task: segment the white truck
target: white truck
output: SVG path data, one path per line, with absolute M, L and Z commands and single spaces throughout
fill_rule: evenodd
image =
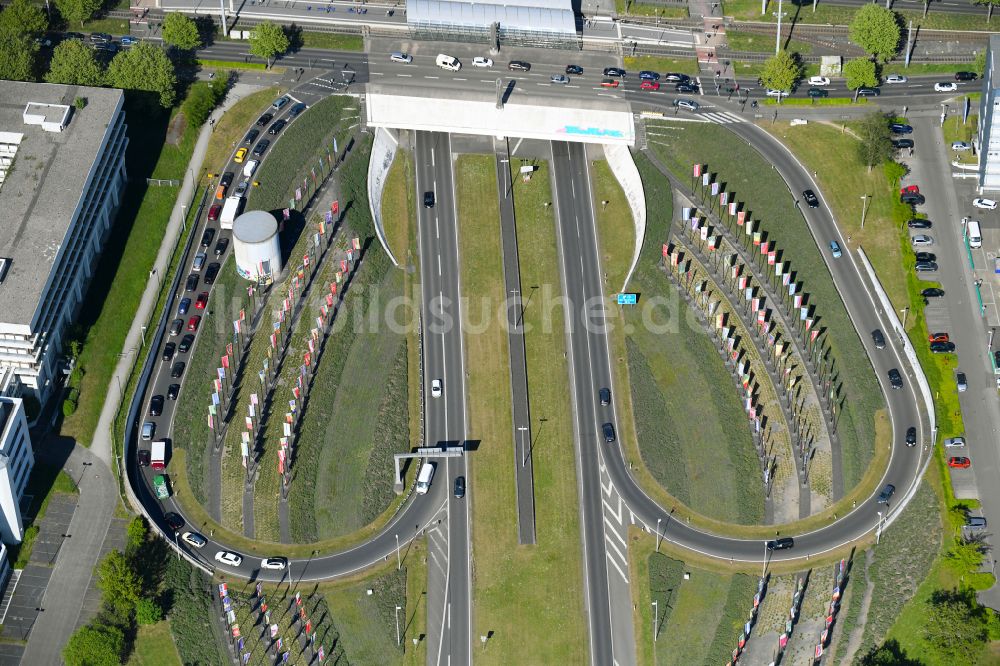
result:
M 156 440 L 151 443 L 151 468 L 156 471 L 161 471 L 165 468 L 166 440 Z
M 232 229 L 233 223 L 236 217 L 240 214 L 243 204 L 243 197 L 235 195 L 227 198 L 219 218 L 221 229 Z

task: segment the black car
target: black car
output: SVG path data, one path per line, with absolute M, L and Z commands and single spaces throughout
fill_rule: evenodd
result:
M 170 384 L 166 393 L 167 399 L 176 400 L 179 394 L 180 386 L 179 384 Z
M 454 496 L 459 499 L 464 498 L 466 491 L 466 482 L 464 476 L 459 476 L 455 478 L 454 487 Z
M 176 351 L 176 346 L 173 342 L 169 342 L 165 344 L 162 355 L 162 361 L 168 362 L 172 359 Z
M 196 290 L 198 286 L 199 282 L 199 275 L 191 273 L 187 278 L 185 285 L 185 292 L 192 292 Z
M 912 126 L 902 123 L 890 123 L 889 127 L 892 132 L 896 134 L 911 134 L 913 130 Z
M 214 228 L 208 227 L 210 228 L 206 228 L 201 239 L 200 246 L 203 248 L 208 248 L 211 244 L 214 238 L 216 232 Z
M 182 376 L 186 366 L 183 361 L 178 361 L 172 366 L 171 373 L 171 378 L 179 378 Z
M 669 82 L 686 82 L 690 81 L 690 76 L 685 74 L 679 73 L 668 72 L 663 75 L 664 79 Z
M 601 388 L 599 391 L 599 396 L 600 402 L 602 406 L 606 406 L 610 404 L 611 396 L 609 388 Z
M 273 135 L 277 135 L 283 128 L 287 123 L 286 119 L 280 119 L 275 121 L 268 130 L 268 134 Z
M 977 74 L 973 72 L 963 71 L 959 71 L 961 72 L 956 72 L 954 77 L 956 81 L 973 81 L 977 79 Z
M 908 447 L 916 446 L 916 428 L 912 426 L 907 429 L 906 434 L 905 440 Z
M 205 284 L 213 284 L 216 279 L 220 269 L 220 264 L 216 262 L 210 263 L 206 269 L 204 277 Z
M 90 34 L 90 41 L 95 44 L 100 44 L 110 42 L 112 39 L 112 35 L 105 33 L 96 32 Z
M 900 372 L 895 368 L 888 370 L 888 375 L 891 385 L 893 389 L 898 389 L 902 388 L 903 384 L 902 378 Z
M 905 204 L 914 205 L 922 205 L 926 202 L 926 198 L 922 194 L 914 192 L 906 192 L 900 196 L 900 201 Z
M 608 422 L 603 424 L 602 429 L 603 434 L 604 438 L 607 443 L 612 443 L 616 441 L 615 429 L 612 423 Z
M 697 85 L 693 83 L 678 83 L 675 87 L 676 92 L 693 94 L 698 92 L 699 89 Z
M 264 139 L 259 141 L 255 147 L 252 152 L 253 156 L 261 157 L 268 148 L 270 144 L 270 140 Z
M 173 512 L 169 512 L 164 515 L 164 522 L 174 531 L 178 531 L 184 526 L 185 522 L 181 516 Z
M 915 252 L 915 260 L 918 262 L 932 262 L 936 261 L 936 256 L 934 253 L 926 252 Z
M 151 454 L 150 450 L 146 449 L 138 449 L 137 452 L 137 462 L 140 467 L 145 467 L 150 465 L 151 459 Z
M 880 95 L 880 89 L 876 87 L 862 87 L 857 89 L 857 97 L 876 97 Z
M 608 67 L 603 70 L 603 75 L 607 77 L 611 77 L 626 78 L 626 71 L 623 69 L 615 67 Z
M 912 229 L 928 229 L 932 227 L 932 223 L 930 220 L 924 219 L 915 218 L 908 221 L 907 226 Z
M 424 193 L 423 204 L 425 208 L 433 208 L 435 204 L 435 195 L 433 191 L 428 191 Z
M 306 104 L 299 102 L 301 103 L 297 103 L 291 107 L 288 113 L 288 118 L 293 119 L 306 109 Z
M 921 295 L 925 298 L 941 297 L 945 294 L 944 290 L 936 287 L 929 287 L 922 290 Z
M 887 504 L 895 491 L 895 486 L 892 484 L 886 484 L 886 485 L 880 494 L 878 498 L 878 504 Z
M 577 65 L 567 65 L 565 69 L 565 75 L 583 75 L 584 71 L 582 67 Z
M 660 78 L 660 74 L 656 72 L 648 70 L 644 70 L 639 72 L 639 79 L 644 80 L 658 81 Z
M 229 242 L 229 238 L 222 238 L 216 243 L 213 254 L 217 257 L 222 256 L 226 251 L 228 247 Z
M 817 208 L 819 204 L 818 198 L 815 194 L 811 189 L 806 189 L 808 190 L 803 191 L 803 196 L 808 206 L 812 208 Z
M 220 181 L 220 185 L 227 188 L 230 186 L 234 178 L 234 172 L 228 171 L 222 175 Z
M 191 348 L 193 344 L 194 340 L 194 334 L 186 334 L 181 340 L 178 347 L 178 351 L 181 353 L 187 353 Z
M 891 141 L 892 145 L 895 149 L 913 149 L 915 145 L 914 141 L 911 139 L 898 139 Z
M 273 114 L 269 113 L 266 113 L 260 116 L 256 122 L 257 126 L 263 127 L 270 123 L 273 118 Z
M 791 537 L 785 537 L 774 540 L 771 540 L 766 543 L 767 550 L 771 551 L 789 549 L 794 546 L 794 539 Z
M 994 356 L 994 361 L 997 366 L 1000 367 L 1000 350 L 998 350 L 993 352 Z
M 934 342 L 930 343 L 929 348 L 932 353 L 953 353 L 955 350 L 955 343 L 948 341 L 950 342 Z
M 917 272 L 933 272 L 938 270 L 938 265 L 934 262 L 916 262 L 914 267 Z
M 883 334 L 880 329 L 876 329 L 872 331 L 872 336 L 876 349 L 882 349 L 886 347 L 886 342 Z
M 826 89 L 813 87 L 807 90 L 807 95 L 812 98 L 825 98 L 829 96 L 829 93 Z
M 253 144 L 256 140 L 260 133 L 259 130 L 251 129 L 246 135 L 242 143 L 249 145 Z
M 151 397 L 149 411 L 150 416 L 161 416 L 164 404 L 164 397 L 161 395 L 155 395 Z
M 521 71 L 526 72 L 530 71 L 531 67 L 530 63 L 523 61 L 517 60 L 513 60 L 508 63 L 508 69 L 512 71 Z

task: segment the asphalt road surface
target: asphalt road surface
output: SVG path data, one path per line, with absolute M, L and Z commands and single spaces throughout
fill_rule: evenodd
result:
M 584 143 L 552 143 L 552 174 L 561 278 L 567 303 L 569 366 L 582 525 L 591 664 L 627 664 L 635 662 L 635 642 L 629 581 L 610 563 L 604 517 L 600 467 L 603 447 L 607 446 L 602 428 L 606 423 L 618 431 L 614 402 L 606 406 L 600 404 L 599 389 L 612 387 L 601 281 L 602 273 L 598 247 L 586 150 Z
M 417 133 L 415 155 L 420 258 L 424 368 L 425 424 L 425 445 L 434 447 L 442 443 L 461 444 L 467 441 L 465 363 L 461 324 L 461 291 L 457 217 L 450 136 L 442 133 Z M 441 618 L 441 622 L 429 623 L 428 664 L 471 663 L 471 549 L 468 505 L 475 490 L 467 483 L 466 498 L 457 498 L 452 491 L 457 477 L 468 478 L 465 457 L 440 459 L 434 484 L 446 500 L 447 556 L 443 585 L 428 583 L 428 612 Z M 442 391 L 440 397 L 431 396 L 431 382 L 441 381 Z M 428 207 L 424 193 L 433 193 L 433 203 Z M 439 569 L 431 567 L 432 576 Z

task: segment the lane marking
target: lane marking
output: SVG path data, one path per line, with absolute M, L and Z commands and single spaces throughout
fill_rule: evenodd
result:
M 605 542 L 614 552 L 621 560 L 623 563 L 627 563 L 627 558 L 625 555 L 615 542 L 611 539 L 607 530 L 605 530 Z M 612 558 L 609 552 L 609 559 L 614 562 L 616 558 Z
M 615 560 L 611 555 L 611 554 L 606 551 L 606 560 L 612 564 L 617 572 L 620 574 L 624 582 L 628 585 L 629 583 L 629 579 Z M 611 595 L 609 589 L 609 605 Z M 609 586 L 610 584 L 610 578 L 609 580 Z M 610 624 L 613 625 L 613 622 Z M 609 609 L 610 612 L 610 606 Z M 612 649 L 613 652 L 613 646 Z

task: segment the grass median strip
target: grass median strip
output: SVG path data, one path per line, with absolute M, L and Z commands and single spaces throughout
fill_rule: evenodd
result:
M 487 312 L 465 313 L 465 321 L 478 321 L 489 316 L 489 325 L 476 332 L 466 331 L 470 436 L 483 442 L 471 459 L 472 473 L 475 589 L 474 594 L 478 628 L 494 631 L 491 647 L 482 654 L 483 663 L 583 663 L 586 659 L 586 631 L 584 626 L 575 465 L 571 424 L 563 405 L 569 389 L 564 349 L 563 313 L 529 305 L 524 312 L 529 389 L 532 416 L 537 546 L 518 547 L 516 525 L 509 372 L 506 330 L 495 314 L 504 297 L 495 169 L 492 156 L 461 156 L 456 163 L 463 297 L 487 304 Z M 558 262 L 551 208 L 542 205 L 551 199 L 547 165 L 542 164 L 529 183 L 514 185 L 522 284 L 558 285 Z

